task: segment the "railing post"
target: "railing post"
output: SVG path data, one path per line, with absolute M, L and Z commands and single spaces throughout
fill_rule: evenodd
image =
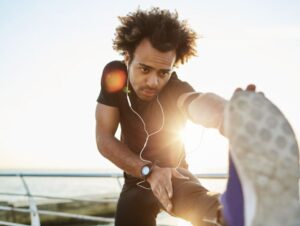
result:
M 19 176 L 21 179 L 24 187 L 26 191 L 26 194 L 28 198 L 30 211 L 31 225 L 32 226 L 40 226 L 40 221 L 38 213 L 38 210 L 35 202 L 33 197 L 32 196 L 25 180 L 22 174 L 19 174 Z
M 120 189 L 122 189 L 122 183 L 121 185 L 120 177 L 117 177 L 117 181 Z

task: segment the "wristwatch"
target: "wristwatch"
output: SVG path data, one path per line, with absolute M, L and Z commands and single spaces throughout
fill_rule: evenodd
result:
M 149 177 L 151 175 L 152 171 L 152 163 L 148 163 L 150 164 L 147 164 L 143 166 L 142 166 L 141 170 L 141 174 L 142 178 L 146 180 L 148 176 Z

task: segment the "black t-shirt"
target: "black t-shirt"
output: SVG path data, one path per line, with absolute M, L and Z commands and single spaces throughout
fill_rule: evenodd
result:
M 184 145 L 179 135 L 180 131 L 184 127 L 187 120 L 186 116 L 177 108 L 177 100 L 180 95 L 187 92 L 193 92 L 194 90 L 188 83 L 180 80 L 174 72 L 168 82 L 159 94 L 159 100 L 162 105 L 165 123 L 162 130 L 158 133 L 150 137 L 147 145 L 143 153 L 143 157 L 152 161 L 156 161 L 161 166 L 176 167 L 181 156 L 184 156 L 180 166 L 187 168 L 185 157 Z M 104 69 L 101 80 L 101 91 L 97 101 L 100 103 L 118 108 L 120 113 L 121 137 L 121 141 L 127 145 L 133 152 L 139 154 L 145 142 L 146 136 L 142 122 L 134 112 L 130 108 L 127 100 L 126 93 L 127 69 L 124 63 L 120 61 L 114 61 L 107 64 Z M 144 101 L 140 100 L 131 88 L 129 94 L 133 109 L 139 113 L 145 122 L 148 133 L 156 131 L 161 127 L 163 118 L 162 113 L 155 97 L 152 101 Z

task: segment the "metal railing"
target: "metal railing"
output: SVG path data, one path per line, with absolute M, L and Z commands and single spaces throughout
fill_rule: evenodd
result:
M 30 213 L 31 225 L 27 225 L 4 221 L 0 221 L 0 225 L 15 226 L 41 226 L 39 215 L 44 215 L 71 218 L 81 220 L 92 221 L 100 223 L 106 222 L 107 223 L 113 223 L 114 219 L 113 218 L 83 215 L 63 212 L 44 210 L 39 210 L 34 198 L 41 198 L 72 201 L 97 202 L 101 203 L 101 201 L 87 200 L 72 198 L 58 197 L 54 196 L 36 195 L 31 194 L 30 189 L 24 177 L 59 177 L 96 178 L 114 178 L 117 180 L 120 190 L 122 186 L 121 178 L 123 178 L 123 174 L 119 173 L 6 173 L 0 172 L 0 177 L 19 177 L 21 180 L 26 192 L 24 194 L 8 192 L 0 192 L 0 195 L 13 196 L 24 196 L 28 198 L 29 209 L 21 208 L 0 205 L 0 210 L 5 211 L 12 211 L 26 213 Z M 195 174 L 198 178 L 209 179 L 226 179 L 228 175 L 224 174 Z M 167 224 L 158 224 L 162 226 L 164 225 L 167 226 Z M 105 199 L 106 203 L 109 200 Z

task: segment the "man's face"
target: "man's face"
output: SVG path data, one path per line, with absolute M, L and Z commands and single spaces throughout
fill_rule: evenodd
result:
M 148 39 L 143 39 L 134 52 L 132 61 L 125 57 L 125 61 L 128 69 L 129 80 L 135 92 L 140 99 L 145 101 L 149 101 L 153 99 L 162 89 L 170 79 L 176 57 L 176 53 L 175 50 L 170 51 L 166 52 L 161 52 L 154 48 L 152 46 Z M 131 63 L 128 65 L 129 61 Z

